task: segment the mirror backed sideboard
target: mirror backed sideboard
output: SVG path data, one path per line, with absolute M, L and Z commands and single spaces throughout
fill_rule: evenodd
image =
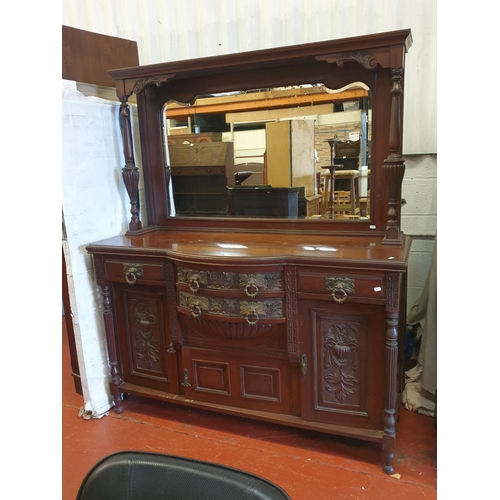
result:
M 405 168 L 401 150 L 403 114 L 404 60 L 412 41 L 410 29 L 393 32 L 108 71 L 117 84 L 125 163 L 121 174 L 130 199 L 129 230 L 124 234 L 88 245 L 102 297 L 111 377 L 110 389 L 118 414 L 127 408 L 122 394 L 140 395 L 167 402 L 254 419 L 381 443 L 384 471 L 392 475 L 396 438 L 396 424 L 402 386 L 402 360 L 405 325 L 406 279 L 410 240 L 400 229 L 401 187 Z M 237 115 L 244 100 L 246 112 L 258 112 L 258 117 L 244 119 L 265 121 L 266 142 L 260 162 L 245 158 L 236 169 L 234 124 L 239 118 L 224 113 L 231 134 L 223 139 L 220 131 L 187 131 L 186 137 L 169 133 L 168 116 L 210 113 L 203 103 L 219 114 L 222 104 Z M 366 110 L 366 122 L 358 136 L 322 135 L 331 152 L 325 160 L 309 153 L 318 143 L 317 117 L 340 111 L 339 104 L 360 100 L 342 92 L 361 91 L 361 110 Z M 353 189 L 337 190 L 337 182 L 341 177 L 357 179 L 359 167 L 369 167 L 369 209 L 361 211 L 352 204 L 351 217 L 337 217 L 336 205 L 340 191 L 352 198 L 360 195 Z M 136 95 L 139 120 L 142 172 L 136 167 L 128 101 L 132 94 Z M 144 176 L 146 207 L 138 207 L 139 174 Z M 266 102 L 268 93 L 287 102 Z M 146 210 L 148 225 L 143 228 L 140 210 Z M 249 110 L 251 100 L 259 101 L 260 109 Z M 272 119 L 263 119 L 263 112 L 274 113 Z

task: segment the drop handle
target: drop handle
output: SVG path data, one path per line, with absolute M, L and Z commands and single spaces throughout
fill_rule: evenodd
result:
M 246 284 L 246 285 L 244 289 L 245 293 L 248 297 L 253 298 L 257 296 L 260 290 L 259 289 L 257 285 L 256 280 L 252 279 L 249 279 Z
M 196 302 L 197 303 L 193 303 L 191 307 L 191 313 L 194 318 L 199 318 L 197 317 L 201 316 L 202 312 L 200 305 Z
M 123 271 L 126 282 L 130 285 L 134 285 L 136 282 L 138 277 L 143 277 L 144 275 L 143 270 L 143 266 L 139 264 L 123 264 Z
M 199 278 L 196 274 L 195 276 L 191 276 L 188 281 L 188 286 L 190 290 L 194 293 L 195 293 L 199 290 L 200 286 L 199 282 Z
M 344 278 L 333 277 L 329 278 L 326 278 L 326 289 L 331 292 L 331 295 L 334 301 L 340 304 L 344 302 L 347 298 L 349 292 L 354 294 L 354 279 L 350 278 Z
M 249 311 L 246 315 L 245 318 L 248 324 L 252 326 L 258 325 L 257 324 L 260 318 L 259 317 L 255 309 L 256 308 L 251 307 Z

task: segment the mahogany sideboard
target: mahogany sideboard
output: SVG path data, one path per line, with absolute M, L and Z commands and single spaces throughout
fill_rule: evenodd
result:
M 92 256 L 97 284 L 101 287 L 111 378 L 110 387 L 117 413 L 123 411 L 122 393 L 136 394 L 181 405 L 382 443 L 384 471 L 393 473 L 397 414 L 402 385 L 402 349 L 405 327 L 406 277 L 410 240 L 399 228 L 404 159 L 400 155 L 404 56 L 412 42 L 409 29 L 389 33 L 110 71 L 122 104 L 121 118 L 125 160 L 123 175 L 132 206 L 128 233 L 86 246 Z M 318 82 L 338 89 L 352 82 L 363 82 L 370 88 L 372 105 L 371 170 L 371 206 L 369 218 L 356 220 L 214 216 L 175 216 L 168 193 L 171 182 L 171 166 L 166 162 L 163 130 L 164 104 L 170 100 L 192 103 L 201 94 L 282 86 Z M 139 171 L 135 164 L 127 100 L 133 92 L 137 96 L 143 169 L 149 226 L 142 228 L 137 197 Z

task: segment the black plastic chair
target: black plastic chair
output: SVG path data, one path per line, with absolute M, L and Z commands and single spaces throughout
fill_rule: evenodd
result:
M 100 461 L 88 472 L 81 485 L 76 500 L 163 500 L 167 499 L 176 500 L 291 500 L 287 493 L 278 486 L 267 480 L 253 474 L 221 465 L 176 456 L 132 451 L 125 451 L 110 455 Z

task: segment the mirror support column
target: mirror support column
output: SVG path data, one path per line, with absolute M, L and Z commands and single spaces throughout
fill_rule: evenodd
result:
M 401 84 L 403 69 L 392 69 L 392 77 L 393 85 L 391 91 L 392 96 L 389 138 L 390 155 L 384 162 L 383 169 L 388 188 L 389 198 L 389 206 L 386 233 L 383 243 L 401 245 L 403 244 L 404 236 L 400 229 L 400 215 L 399 211 L 401 196 L 401 188 L 405 170 L 405 164 L 404 159 L 401 154 L 401 99 L 402 89 Z
M 127 102 L 129 97 L 125 95 L 120 98 L 121 103 L 120 108 L 120 122 L 122 134 L 124 156 L 126 164 L 122 170 L 122 175 L 130 201 L 131 208 L 130 213 L 132 214 L 129 226 L 129 231 L 136 231 L 142 229 L 142 224 L 139 217 L 138 198 L 139 171 L 135 164 L 134 158 L 132 137 L 130 115 L 130 110 Z

